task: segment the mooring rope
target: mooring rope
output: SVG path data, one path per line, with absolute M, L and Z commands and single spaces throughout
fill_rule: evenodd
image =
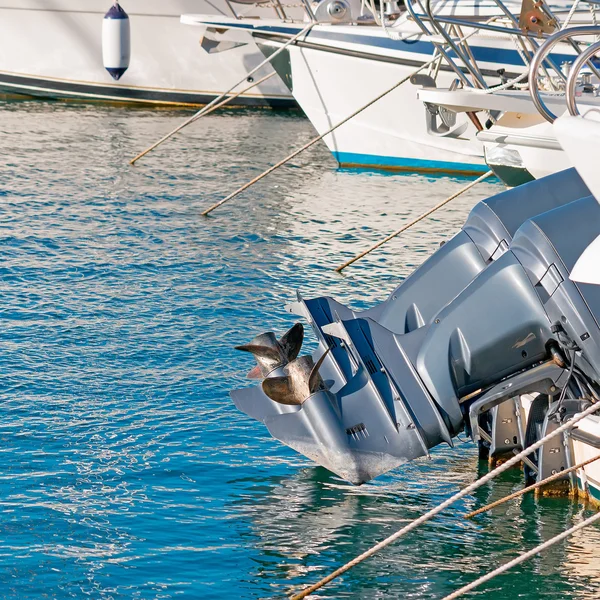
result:
M 437 56 L 425 63 L 385 91 L 333 126 L 323 133 L 312 139 L 307 143 L 248 182 L 226 197 L 212 205 L 201 213 L 202 216 L 206 216 L 214 210 L 235 197 L 304 151 L 309 148 L 359 114 L 396 89 L 410 79 L 414 75 L 421 71 L 437 60 Z
M 581 0 L 575 0 L 565 20 L 560 29 L 563 30 L 567 28 L 570 24 L 570 23 L 578 8 L 580 1 Z
M 275 70 L 258 80 L 253 82 L 248 86 L 215 104 L 212 102 L 204 107 L 159 140 L 131 160 L 129 164 L 134 165 L 137 161 L 187 126 L 199 119 L 213 112 L 219 108 L 229 103 L 236 98 L 269 79 L 277 74 Z
M 290 600 L 301 600 L 322 587 L 392 543 L 431 519 L 456 502 L 490 481 L 516 464 L 524 458 L 538 449 L 551 439 L 573 428 L 579 421 L 600 410 L 600 402 L 592 405 L 582 412 L 577 414 L 565 423 L 504 463 L 429 511 L 390 536 L 309 587 L 292 596 Z
M 465 520 L 480 514 L 486 512 L 511 500 L 519 497 L 529 492 L 542 487 L 547 484 L 559 479 L 570 473 L 582 468 L 600 459 L 600 455 L 599 455 L 581 462 L 573 466 L 558 472 L 542 480 L 524 488 L 516 492 L 510 494 L 483 507 L 469 513 L 464 516 Z
M 442 599 L 445 600 L 454 600 L 484 583 L 520 564 L 524 562 L 535 555 L 540 553 L 580 530 L 600 520 L 600 511 L 587 519 L 545 542 L 476 580 Z
M 399 229 L 378 242 L 366 250 L 360 253 L 334 269 L 336 272 L 340 272 L 347 267 L 397 236 L 436 211 L 441 208 L 449 202 L 461 195 L 482 181 L 495 174 L 490 170 L 458 191 L 447 198 Z
M 226 197 L 212 205 L 201 213 L 201 216 L 206 216 L 214 210 L 235 197 L 286 163 L 324 138 L 390 93 L 408 81 L 415 75 L 436 62 L 440 58 L 436 53 L 433 58 L 422 65 L 410 74 L 401 80 L 369 102 L 342 120 L 323 133 L 311 140 L 303 146 L 295 151 L 248 182 Z M 463 42 L 476 33 L 479 30 L 474 30 L 459 40 L 459 42 Z
M 256 86 L 270 77 L 275 74 L 275 71 L 267 76 L 228 98 L 227 97 L 233 90 L 264 66 L 272 62 L 272 60 L 290 45 L 294 43 L 301 37 L 309 32 L 317 22 L 312 22 L 297 34 L 292 37 L 284 44 L 272 54 L 247 73 L 243 78 L 225 92 L 217 97 L 179 126 L 132 159 L 129 164 L 133 165 L 141 158 L 188 125 L 213 110 L 217 105 L 222 106 L 241 94 Z

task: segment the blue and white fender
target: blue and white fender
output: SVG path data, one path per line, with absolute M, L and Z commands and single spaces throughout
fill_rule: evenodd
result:
M 131 50 L 130 37 L 130 23 L 129 18 L 124 9 L 120 6 L 117 0 L 103 18 L 102 40 L 103 62 L 105 68 L 113 78 L 118 81 L 129 67 Z
M 598 167 L 598 154 L 600 150 L 600 116 L 596 109 L 588 111 L 584 116 L 574 116 L 566 115 L 559 118 L 554 122 L 554 132 L 563 149 L 598 202 L 600 202 L 600 171 Z M 579 258 L 571 272 L 571 279 L 576 282 L 600 285 L 600 236 L 591 243 Z

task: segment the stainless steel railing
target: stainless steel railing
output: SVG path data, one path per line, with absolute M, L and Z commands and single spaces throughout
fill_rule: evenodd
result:
M 539 87 L 538 74 L 541 65 L 554 46 L 559 42 L 572 40 L 572 37 L 588 35 L 600 35 L 600 26 L 581 26 L 567 29 L 558 32 L 549 37 L 539 49 L 535 55 L 530 65 L 529 72 L 529 87 L 532 100 L 537 109 L 546 120 L 552 123 L 558 117 L 548 109 L 544 101 Z M 591 56 L 596 53 L 589 50 L 598 44 L 595 44 L 580 53 L 574 64 L 579 64 L 577 72 L 587 63 L 595 74 L 599 75 L 598 71 L 594 65 L 590 62 Z M 573 88 L 572 96 L 574 96 L 577 75 L 571 72 L 569 79 Z M 575 70 L 572 66 L 571 71 Z M 567 89 L 569 84 L 567 80 Z M 559 69 L 556 74 L 560 73 Z
M 600 42 L 596 42 L 583 51 L 572 65 L 567 81 L 565 93 L 567 106 L 569 113 L 574 116 L 578 116 L 580 114 L 576 103 L 576 97 L 575 93 L 577 84 L 579 80 L 579 73 L 588 61 L 600 51 Z

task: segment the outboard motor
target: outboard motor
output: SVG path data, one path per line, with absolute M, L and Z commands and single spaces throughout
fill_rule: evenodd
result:
M 352 483 L 361 484 L 409 460 L 428 454 L 429 449 L 443 442 L 452 445 L 452 438 L 464 428 L 479 436 L 479 414 L 516 395 L 531 392 L 552 393 L 565 384 L 571 356 L 564 343 L 569 339 L 583 384 L 593 391 L 600 380 L 600 288 L 570 282 L 569 273 L 584 248 L 600 233 L 600 207 L 573 169 L 506 191 L 475 206 L 461 231 L 404 281 L 385 302 L 359 314 L 329 298 L 296 301 L 289 309 L 307 318 L 320 344 L 313 356 L 279 361 L 277 369 L 268 373 L 261 366 L 262 386 L 233 391 L 232 396 L 237 407 L 265 424 L 273 436 Z

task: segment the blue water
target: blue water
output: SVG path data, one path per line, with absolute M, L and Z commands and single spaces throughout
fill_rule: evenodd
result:
M 229 112 L 204 119 L 132 169 L 126 161 L 183 119 L 184 113 L 24 102 L 0 105 L 3 161 L 0 165 L 0 382 L 0 577 L 2 598 L 276 598 L 318 579 L 473 480 L 481 469 L 472 443 L 437 449 L 432 460 L 419 460 L 360 488 L 352 487 L 270 438 L 264 427 L 235 410 L 227 391 L 244 384 L 251 361 L 231 348 L 270 328 L 282 333 L 294 322 L 282 309 L 298 289 L 308 296 L 325 292 L 359 308 L 374 303 L 458 228 L 475 200 L 502 189 L 498 183 L 486 183 L 339 276 L 332 268 L 464 184 L 458 179 L 337 171 L 325 149 L 315 149 L 205 220 L 199 212 L 313 135 L 309 123 L 294 113 Z M 323 590 L 319 598 L 439 598 L 583 518 L 589 509 L 562 499 L 523 498 L 469 523 L 460 518 L 461 512 L 508 493 L 521 484 L 519 472 L 512 472 Z M 577 599 L 600 598 L 600 532 L 588 529 L 483 588 L 470 597 Z

